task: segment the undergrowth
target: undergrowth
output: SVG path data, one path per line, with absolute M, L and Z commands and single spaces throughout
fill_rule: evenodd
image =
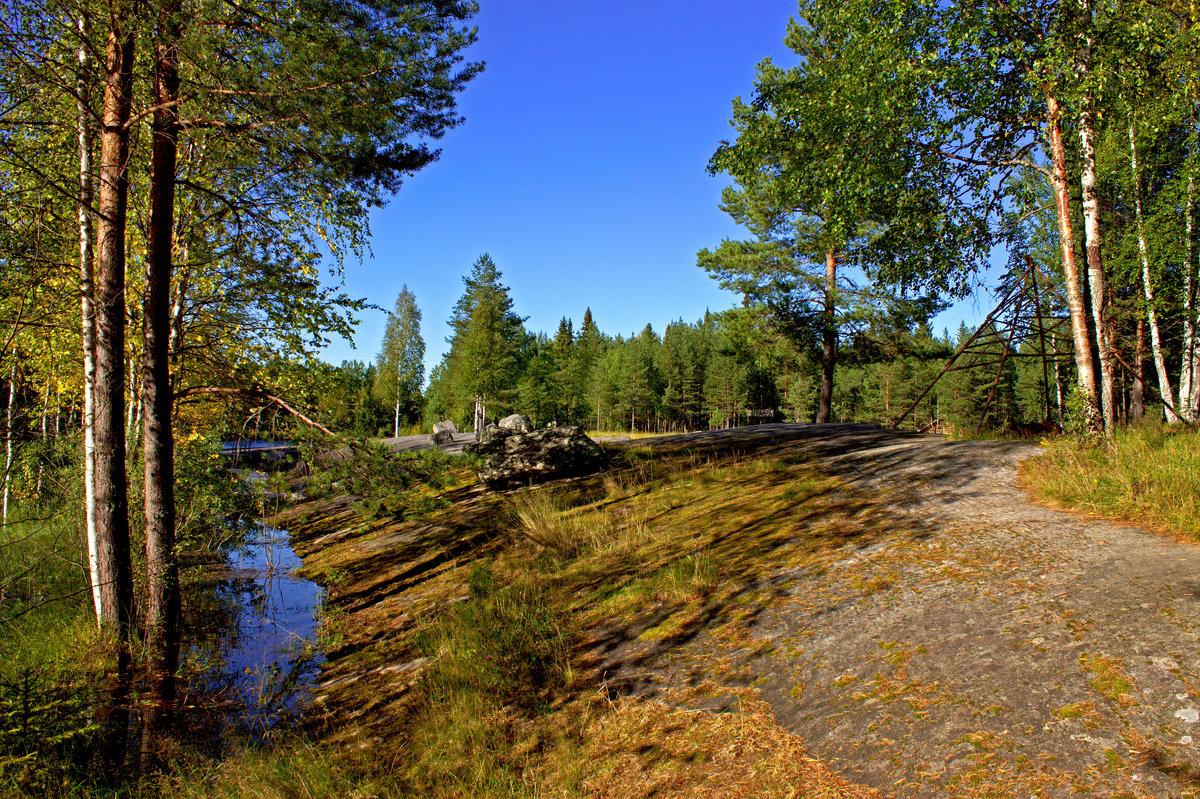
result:
M 452 482 L 451 458 L 436 450 L 392 453 L 385 445 L 370 441 L 351 441 L 345 448 L 322 452 L 306 445 L 304 455 L 309 471 L 306 482 L 306 492 L 312 499 L 344 494 L 353 498 L 354 506 L 365 519 L 397 518 L 402 519 L 419 519 L 447 505 L 441 490 Z
M 96 702 L 100 672 L 100 648 L 81 559 L 82 543 L 70 517 L 10 507 L 13 516 L 22 519 L 0 529 L 0 795 L 55 795 L 62 784 L 84 779 L 97 731 L 92 710 Z
M 1160 424 L 1147 424 L 1140 427 L 1118 429 L 1109 443 L 1094 444 L 1068 439 L 1047 443 L 1044 456 L 1024 462 L 1022 469 L 1024 481 L 1044 500 L 1101 516 L 1120 519 L 1180 534 L 1200 541 L 1200 492 L 1196 489 L 1200 470 L 1200 431 L 1193 429 L 1176 429 Z
M 479 504 L 433 511 L 416 524 L 352 521 L 323 553 L 344 569 L 330 596 L 362 597 L 406 579 L 402 596 L 346 607 L 340 619 L 344 653 L 330 667 L 350 679 L 331 707 L 331 739 L 319 743 L 296 738 L 273 749 L 249 748 L 213 763 L 180 762 L 157 789 L 161 795 L 231 799 L 291 797 L 498 797 L 698 795 L 829 797 L 868 796 L 802 755 L 800 744 L 748 695 L 736 699 L 740 712 L 720 714 L 683 708 L 690 701 L 726 690 L 718 673 L 692 696 L 670 696 L 668 704 L 609 693 L 594 653 L 735 622 L 749 587 L 775 571 L 811 565 L 877 533 L 855 505 L 842 507 L 832 483 L 780 459 L 681 452 L 665 455 L 638 447 L 625 452 L 622 465 L 603 475 L 474 500 Z M 468 536 L 489 542 L 462 560 L 414 579 L 414 562 L 439 563 L 439 552 Z M 828 526 L 815 520 L 829 512 L 851 521 Z M 479 537 L 498 525 L 498 539 Z M 393 688 L 401 679 L 413 681 L 400 692 Z M 422 531 L 418 542 L 408 540 L 409 531 Z

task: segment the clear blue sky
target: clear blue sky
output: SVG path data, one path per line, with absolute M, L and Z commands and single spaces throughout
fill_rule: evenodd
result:
M 486 61 L 486 70 L 460 95 L 459 107 L 467 122 L 441 139 L 442 158 L 407 181 L 390 203 L 372 216 L 372 258 L 347 265 L 347 292 L 390 309 L 403 284 L 410 286 L 422 311 L 428 373 L 446 351 L 447 322 L 473 262 L 485 252 L 492 256 L 528 329 L 553 332 L 564 315 L 578 324 L 588 306 L 601 330 L 614 335 L 635 333 L 649 323 L 660 333 L 672 319 L 697 320 L 707 308 L 721 311 L 739 302 L 696 266 L 696 251 L 745 234 L 717 207 L 724 179 L 707 175 L 705 165 L 721 139 L 733 136 L 728 123 L 733 97 L 751 95 L 756 63 L 769 56 L 780 65 L 793 65 L 797 58 L 781 43 L 795 0 L 670 0 L 548 3 L 534 0 L 481 0 L 478 41 L 467 58 Z M 385 313 L 365 312 L 353 343 L 335 342 L 322 354 L 326 361 L 374 360 L 382 337 Z

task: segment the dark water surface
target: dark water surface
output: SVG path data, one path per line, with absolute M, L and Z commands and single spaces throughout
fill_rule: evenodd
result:
M 215 700 L 226 716 L 221 727 L 256 734 L 264 733 L 294 712 L 303 702 L 323 659 L 318 646 L 319 614 L 324 592 L 317 584 L 293 574 L 302 563 L 290 547 L 286 531 L 263 525 L 248 526 L 243 542 L 225 552 L 225 565 L 214 573 L 212 605 L 199 610 L 199 627 L 184 658 L 185 691 L 194 692 L 197 703 L 206 704 Z

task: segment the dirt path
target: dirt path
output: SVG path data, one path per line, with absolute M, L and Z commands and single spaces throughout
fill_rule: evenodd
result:
M 765 576 L 777 589 L 739 635 L 709 630 L 669 651 L 611 661 L 610 676 L 644 695 L 695 680 L 716 657 L 724 657 L 737 681 L 757 686 L 783 725 L 804 737 L 810 752 L 852 779 L 901 797 L 982 796 L 1200 796 L 1200 548 L 1159 535 L 1037 506 L 1016 485 L 1016 462 L 1036 454 L 1037 446 L 1016 442 L 958 441 L 845 425 L 813 426 L 771 425 L 702 436 L 633 442 L 636 447 L 749 446 L 809 457 L 813 468 L 843 480 L 849 492 L 873 495 L 907 534 L 866 546 L 849 545 L 827 570 Z

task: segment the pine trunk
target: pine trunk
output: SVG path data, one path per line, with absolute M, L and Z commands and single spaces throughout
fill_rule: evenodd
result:
M 1076 261 L 1074 245 L 1075 240 L 1070 215 L 1070 200 L 1066 177 L 1066 155 L 1060 127 L 1060 109 L 1056 98 L 1047 91 L 1047 126 L 1053 166 L 1052 177 L 1060 238 L 1060 246 L 1078 377 L 1079 387 L 1085 402 L 1085 422 L 1088 433 L 1094 435 L 1101 434 L 1103 427 L 1097 380 L 1093 364 L 1093 348 L 1088 329 L 1087 313 L 1083 293 L 1082 277 Z
M 825 255 L 825 271 L 824 304 L 822 338 L 822 377 L 817 414 L 815 420 L 817 424 L 829 423 L 831 411 L 836 353 L 836 330 L 834 322 L 836 278 L 836 252 L 830 248 Z
M 1147 304 L 1146 320 L 1150 333 L 1152 355 L 1157 374 L 1160 396 L 1170 403 L 1174 396 L 1171 388 L 1164 357 L 1155 305 L 1155 296 L 1151 276 L 1147 245 L 1145 236 L 1140 184 L 1140 179 L 1134 125 L 1130 122 L 1129 129 L 1130 161 L 1133 179 L 1133 192 L 1136 228 L 1145 299 Z M 1177 424 L 1180 420 L 1170 408 L 1164 407 L 1167 421 Z M 1139 320 L 1139 331 L 1142 326 Z
M 95 453 L 96 527 L 102 626 L 115 636 L 123 664 L 127 664 L 133 605 L 125 457 L 125 230 L 127 218 L 129 133 L 134 36 L 125 26 L 132 13 L 116 3 L 110 5 L 110 28 L 106 43 L 105 84 L 98 201 L 96 276 L 95 407 L 94 411 Z
M 170 378 L 171 296 L 172 255 L 177 153 L 179 81 L 176 50 L 179 37 L 179 0 L 172 0 L 161 8 L 154 71 L 156 108 L 152 124 L 150 214 L 147 241 L 147 266 L 143 308 L 143 365 L 142 369 L 145 539 L 147 574 L 146 641 L 150 671 L 160 685 L 172 686 L 178 648 L 178 620 L 180 608 L 180 591 L 175 553 L 175 522 L 172 412 L 173 400 Z M 172 695 L 161 695 L 160 700 L 169 701 Z

